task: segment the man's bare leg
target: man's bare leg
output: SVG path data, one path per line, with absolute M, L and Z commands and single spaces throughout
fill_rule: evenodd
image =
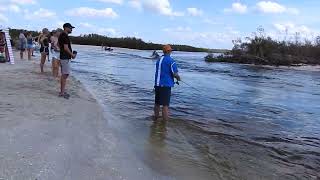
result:
M 28 60 L 31 60 L 31 49 L 28 49 Z
M 155 103 L 154 110 L 154 118 L 156 121 L 159 117 L 160 109 L 160 105 L 156 105 Z
M 41 56 L 40 65 L 41 73 L 44 73 L 44 66 L 46 59 L 46 55 L 42 53 Z
M 61 79 L 60 83 L 61 83 L 60 95 L 64 95 L 65 93 L 66 82 L 69 75 L 61 75 Z
M 164 121 L 168 121 L 169 119 L 169 106 L 163 106 L 162 113 L 163 119 Z

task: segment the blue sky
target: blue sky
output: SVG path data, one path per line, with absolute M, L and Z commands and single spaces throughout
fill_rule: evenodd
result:
M 258 26 L 263 26 L 267 35 L 280 40 L 284 39 L 287 33 L 287 39 L 291 40 L 294 33 L 299 32 L 302 39 L 307 38 L 311 39 L 318 35 L 320 28 L 319 12 L 320 0 L 272 0 L 268 1 L 256 0 L 203 0 L 199 1 L 193 0 L 79 0 L 75 1 L 67 0 L 57 0 L 53 1 L 45 0 L 0 0 L 0 25 L 14 28 L 22 28 L 30 30 L 40 30 L 45 27 L 51 29 L 55 29 L 62 26 L 63 22 L 71 22 L 76 28 L 74 32 L 75 35 L 94 33 L 116 37 L 129 36 L 133 36 L 141 38 L 147 42 L 151 41 L 157 43 L 185 44 L 202 47 L 215 48 L 232 48 L 231 40 L 241 37 L 250 36 Z

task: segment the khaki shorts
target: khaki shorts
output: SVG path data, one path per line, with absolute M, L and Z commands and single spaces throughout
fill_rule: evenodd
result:
M 64 75 L 69 75 L 71 70 L 70 64 L 70 60 L 68 59 L 62 59 L 60 60 L 61 74 Z

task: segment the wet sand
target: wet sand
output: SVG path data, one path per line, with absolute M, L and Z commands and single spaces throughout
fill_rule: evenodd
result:
M 68 90 L 72 97 L 68 100 L 58 97 L 59 81 L 51 76 L 48 62 L 45 74 L 39 74 L 39 68 L 38 61 L 26 61 L 16 60 L 16 65 L 4 64 L 0 64 L 0 140 L 0 180 L 23 179 L 78 179 L 76 180 L 101 179 L 163 179 L 150 171 L 139 161 L 135 157 L 133 153 L 128 150 L 127 144 L 117 137 L 108 126 L 108 121 L 105 120 L 103 111 L 97 102 L 85 89 L 80 82 L 73 78 L 69 79 Z M 18 54 L 14 53 L 17 60 Z

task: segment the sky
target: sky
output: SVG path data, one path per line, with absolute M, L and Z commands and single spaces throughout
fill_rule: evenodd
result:
M 292 40 L 297 32 L 301 40 L 307 39 L 312 40 L 320 33 L 320 0 L 269 0 L 264 1 L 260 0 L 0 0 L 0 26 L 40 31 L 43 28 L 48 28 L 52 30 L 62 26 L 64 22 L 69 22 L 76 27 L 72 35 L 78 35 L 91 33 L 95 33 L 112 37 L 137 37 L 142 39 L 147 42 L 167 44 L 183 44 L 208 48 L 232 48 L 232 40 L 252 36 L 258 27 L 263 27 L 265 34 L 279 40 Z

